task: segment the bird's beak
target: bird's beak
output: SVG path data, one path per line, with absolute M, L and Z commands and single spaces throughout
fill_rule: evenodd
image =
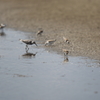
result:
M 35 41 L 35 45 L 38 46 L 36 43 Z

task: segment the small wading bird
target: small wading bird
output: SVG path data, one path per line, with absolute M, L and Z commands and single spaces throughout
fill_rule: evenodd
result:
M 38 35 L 42 35 L 43 31 L 44 30 L 40 30 L 36 33 L 37 37 Z
M 69 51 L 65 49 L 61 50 L 64 52 L 64 56 L 67 56 L 69 52 Z
M 3 28 L 4 28 L 7 26 L 1 23 L 0 26 L 0 30 L 1 28 L 3 32 Z
M 45 46 L 48 46 L 53 44 L 56 40 L 48 40 L 45 42 Z
M 64 42 L 68 43 L 69 45 L 69 40 L 65 37 L 63 37 Z
M 64 61 L 68 61 L 68 55 L 69 51 L 65 49 L 61 50 L 64 52 Z
M 36 42 L 32 40 L 26 40 L 18 39 L 21 41 L 26 44 L 26 49 L 25 47 L 27 53 L 29 49 L 28 46 L 28 45 L 32 45 L 35 44 L 37 46 Z

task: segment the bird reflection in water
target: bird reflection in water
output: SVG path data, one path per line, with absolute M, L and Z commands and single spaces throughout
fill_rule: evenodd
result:
M 28 52 L 24 54 L 23 53 L 22 57 L 27 57 L 28 58 L 35 57 L 37 53 L 37 51 L 34 55 L 34 53 L 30 53 Z
M 5 32 L 0 32 L 0 36 L 5 36 L 6 35 Z
M 68 57 L 64 57 L 64 63 L 69 62 L 69 61 Z

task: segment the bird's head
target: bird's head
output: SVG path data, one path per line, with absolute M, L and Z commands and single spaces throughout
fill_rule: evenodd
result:
M 38 46 L 35 41 L 32 41 L 32 44 L 36 44 L 34 45 Z

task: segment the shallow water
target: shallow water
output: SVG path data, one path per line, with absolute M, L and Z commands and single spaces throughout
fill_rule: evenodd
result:
M 65 62 L 63 56 L 64 55 L 59 55 L 54 52 L 49 52 L 42 48 L 34 46 L 29 46 L 29 52 L 33 54 L 37 52 L 36 56 L 34 57 L 25 55 L 25 44 L 20 42 L 19 39 L 23 39 L 28 38 L 25 32 L 17 31 L 10 29 L 6 29 L 4 30 L 5 34 L 0 36 L 0 100 L 99 100 L 100 98 L 100 77 L 99 79 L 100 73 L 100 61 L 96 60 L 89 59 L 84 57 L 70 57 L 69 55 L 68 60 L 70 61 Z

